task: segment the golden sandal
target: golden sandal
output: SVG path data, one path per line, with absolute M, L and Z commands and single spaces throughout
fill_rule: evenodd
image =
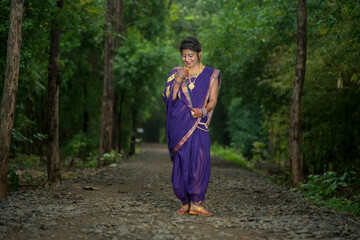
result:
M 183 206 L 181 207 L 182 208 L 176 211 L 178 214 L 187 214 L 189 211 L 189 204 L 188 203 L 187 204 L 183 204 Z
M 189 209 L 191 210 L 187 213 L 195 215 L 212 216 L 214 214 L 210 212 L 205 209 L 201 204 L 191 203 L 191 205 L 193 205 L 197 206 L 197 209 Z

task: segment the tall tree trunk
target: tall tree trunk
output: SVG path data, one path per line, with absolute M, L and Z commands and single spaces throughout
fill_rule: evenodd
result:
M 275 142 L 274 129 L 271 125 L 269 133 L 269 158 L 270 162 L 274 162 L 275 150 Z M 280 166 L 280 163 L 279 164 Z
M 28 91 L 27 106 L 27 118 L 30 120 L 32 120 L 33 116 L 32 115 L 32 106 L 33 108 L 32 101 L 32 92 L 30 88 L 31 87 L 28 87 Z M 30 154 L 32 152 L 31 150 L 32 144 L 31 144 L 27 141 L 25 144 L 24 149 L 26 154 Z M 30 126 L 28 125 L 26 129 L 26 137 L 30 137 L 32 131 Z
M 113 116 L 113 139 L 112 148 L 116 150 L 117 154 L 121 149 L 120 150 L 121 127 L 121 112 L 120 115 L 117 111 L 118 100 L 119 98 L 116 93 L 116 90 L 115 93 L 115 98 Z M 114 46 L 115 52 L 121 45 L 121 36 L 123 33 L 123 2 L 122 0 L 118 0 L 116 1 L 115 10 L 115 28 L 116 34 Z
M 123 0 L 116 0 L 115 12 L 116 16 L 115 20 L 116 32 L 115 42 L 114 47 L 116 50 L 120 47 L 121 43 L 121 36 L 123 33 L 123 8 L 124 10 L 123 4 Z
M 297 51 L 294 82 L 293 86 L 291 99 L 290 120 L 290 148 L 291 170 L 291 179 L 293 187 L 298 187 L 300 182 L 303 180 L 303 173 L 301 157 L 300 138 L 300 131 L 301 127 L 300 114 L 302 93 L 305 76 L 306 56 L 306 46 L 307 38 L 306 34 L 307 28 L 307 21 L 306 0 L 298 0 L 298 10 L 297 21 L 298 25 L 297 32 Z
M 136 141 L 136 114 L 137 114 L 135 110 L 132 110 L 132 133 L 131 137 L 130 150 L 129 154 L 130 156 L 134 155 L 136 150 L 135 151 Z
M 50 49 L 50 55 L 48 71 L 48 115 L 48 150 L 47 161 L 48 183 L 57 183 L 61 181 L 59 149 L 59 98 L 60 76 L 60 66 L 59 62 L 60 58 L 60 39 L 61 33 L 60 28 L 60 24 L 55 20 L 52 26 L 51 32 Z M 57 7 L 62 8 L 63 6 L 63 0 L 57 0 Z
M 115 97 L 113 113 L 113 134 L 112 149 L 115 149 L 116 153 L 119 153 L 118 142 L 119 134 L 118 114 L 117 113 L 118 97 L 115 91 Z
M 87 135 L 88 129 L 88 120 L 89 122 L 88 116 L 87 99 L 88 94 L 87 91 L 87 86 L 85 81 L 84 80 L 83 87 L 84 93 L 84 97 L 85 101 L 84 102 L 83 119 L 83 131 L 85 135 Z
M 104 84 L 102 105 L 101 122 L 100 143 L 100 147 L 98 163 L 98 167 L 102 166 L 101 158 L 103 154 L 111 151 L 112 145 L 113 121 L 113 113 L 115 96 L 113 76 L 113 70 L 114 48 L 114 16 L 115 6 L 113 0 L 107 0 L 106 3 L 105 29 L 106 35 L 105 39 L 104 58 Z
M 18 86 L 19 70 L 21 47 L 22 40 L 21 35 L 23 16 L 23 0 L 12 0 L 11 3 L 10 18 L 10 22 L 7 45 L 7 58 L 5 79 L 2 99 L 2 103 L 0 115 L 0 192 L 0 199 L 4 198 L 7 194 L 7 182 L 8 162 L 8 158 L 15 111 L 16 101 L 16 97 Z
M 118 119 L 118 133 L 117 131 L 118 146 L 117 148 L 119 153 L 121 152 L 122 148 L 122 141 L 121 137 L 122 129 L 122 117 L 123 105 L 125 96 L 125 92 L 123 91 L 122 90 L 120 100 L 120 104 L 119 111 L 117 119 Z

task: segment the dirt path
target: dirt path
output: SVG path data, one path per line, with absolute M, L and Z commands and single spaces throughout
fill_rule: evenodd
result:
M 181 206 L 172 192 L 170 179 L 171 169 L 171 162 L 165 145 L 147 144 L 142 146 L 143 152 L 119 165 L 94 175 L 76 179 L 52 188 L 15 192 L 0 202 L 0 239 L 158 239 L 360 239 L 360 220 L 348 214 L 340 213 L 324 208 L 317 208 L 307 203 L 300 195 L 271 184 L 261 177 L 218 158 L 212 158 L 212 170 L 206 203 L 207 208 L 215 213 L 213 217 L 179 215 L 174 212 Z M 84 185 L 101 188 L 96 190 L 84 190 Z

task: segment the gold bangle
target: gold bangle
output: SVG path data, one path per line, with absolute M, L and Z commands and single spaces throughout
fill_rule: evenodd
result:
M 181 85 L 181 82 L 179 82 L 175 79 L 177 78 L 174 78 L 175 83 Z

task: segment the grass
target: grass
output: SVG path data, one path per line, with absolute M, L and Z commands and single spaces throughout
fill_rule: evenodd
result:
M 246 168 L 249 168 L 247 160 L 243 156 L 240 149 L 234 148 L 224 147 L 216 143 L 211 146 L 211 155 L 217 156 L 223 159 L 233 162 L 242 166 Z

